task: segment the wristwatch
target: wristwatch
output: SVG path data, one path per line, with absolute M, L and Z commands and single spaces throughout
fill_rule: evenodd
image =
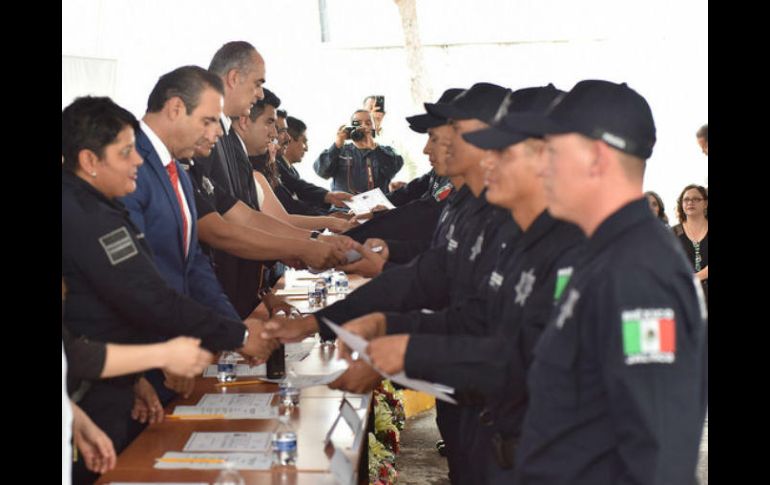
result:
M 314 231 L 311 231 L 310 239 L 318 239 L 318 237 L 322 234 L 318 231 L 316 230 L 312 230 Z
M 248 341 L 250 333 L 249 332 L 248 328 L 246 328 L 244 333 L 244 337 L 242 346 L 245 347 Z

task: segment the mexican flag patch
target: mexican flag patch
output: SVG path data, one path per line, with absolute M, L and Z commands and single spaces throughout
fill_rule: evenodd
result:
M 453 186 L 451 184 L 447 184 L 435 190 L 433 195 L 435 199 L 440 202 L 447 198 L 450 194 L 452 190 Z
M 673 309 L 636 309 L 622 312 L 622 325 L 623 347 L 625 358 L 625 363 L 629 365 L 649 363 L 673 363 L 675 359 L 676 343 L 676 328 Z

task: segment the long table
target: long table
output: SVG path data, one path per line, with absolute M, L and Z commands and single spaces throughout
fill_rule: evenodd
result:
M 371 394 L 356 395 L 330 389 L 325 386 L 315 386 L 301 390 L 299 406 L 291 414 L 291 423 L 297 433 L 297 456 L 296 469 L 259 471 L 239 470 L 247 484 L 320 485 L 336 483 L 330 467 L 333 449 L 325 444 L 325 438 L 337 418 L 343 397 L 347 397 L 364 423 L 369 420 Z M 107 484 L 113 482 L 214 482 L 220 470 L 163 470 L 154 468 L 155 460 L 168 451 L 181 451 L 193 432 L 270 432 L 277 426 L 277 419 L 246 420 L 169 420 L 149 426 L 119 455 L 116 468 L 102 476 L 96 484 Z M 166 414 L 172 414 L 176 405 L 194 405 L 206 393 L 276 393 L 273 404 L 277 404 L 278 384 L 262 383 L 221 388 L 216 385 L 217 379 L 197 377 L 193 393 L 188 399 L 177 398 L 166 409 Z M 367 440 L 365 427 L 359 432 L 364 433 L 356 449 L 351 449 L 355 436 L 344 420 L 339 419 L 331 436 L 331 441 L 337 448 L 345 449 L 354 466 L 354 483 L 366 483 Z M 334 353 L 322 352 L 320 344 L 316 343 L 307 358 L 290 365 L 297 374 L 327 374 L 345 367 L 344 362 L 337 360 Z M 362 278 L 350 278 L 353 287 L 364 283 Z M 255 378 L 243 377 L 238 380 L 250 380 Z

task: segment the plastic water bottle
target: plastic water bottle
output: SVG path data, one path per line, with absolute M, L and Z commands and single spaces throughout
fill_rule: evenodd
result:
M 320 308 L 322 305 L 322 293 L 316 290 L 315 282 L 308 287 L 308 304 L 309 308 Z
M 320 294 L 321 306 L 325 306 L 327 304 L 328 290 L 325 280 L 326 279 L 320 278 L 315 281 L 314 287 L 317 299 Z
M 334 275 L 335 273 L 331 270 L 324 273 L 323 276 L 324 281 L 328 289 L 332 289 Z
M 279 416 L 279 422 L 272 435 L 272 466 L 276 467 L 295 466 L 297 457 L 297 434 L 291 425 L 288 414 L 283 414 Z
M 281 399 L 281 403 L 285 406 L 290 408 L 299 405 L 300 390 L 292 381 L 296 379 L 296 375 L 293 371 L 289 371 L 284 379 L 279 384 L 279 395 Z
M 237 376 L 235 368 L 238 357 L 236 353 L 227 351 L 223 351 L 220 356 L 217 365 L 217 378 L 219 382 L 230 382 L 235 381 Z
M 233 463 L 229 461 L 225 463 L 225 467 L 218 475 L 212 485 L 245 485 L 245 481 L 244 479 L 234 466 Z
M 343 272 L 336 272 L 335 279 L 335 289 L 338 294 L 344 294 L 348 293 L 349 289 L 349 281 L 347 275 Z

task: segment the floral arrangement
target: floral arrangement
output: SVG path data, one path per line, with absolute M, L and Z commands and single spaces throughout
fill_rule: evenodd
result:
M 395 464 L 396 455 L 400 452 L 400 431 L 404 429 L 405 415 L 401 391 L 397 391 L 389 380 L 384 380 L 374 391 L 375 404 L 374 409 L 374 433 L 369 433 L 369 483 L 376 485 L 389 485 L 395 483 L 397 476 Z

